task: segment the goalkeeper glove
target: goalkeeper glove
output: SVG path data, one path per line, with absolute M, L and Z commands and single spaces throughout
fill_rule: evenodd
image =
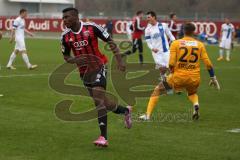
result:
M 218 90 L 220 90 L 220 86 L 216 77 L 216 76 L 210 78 L 209 86 L 213 86 Z

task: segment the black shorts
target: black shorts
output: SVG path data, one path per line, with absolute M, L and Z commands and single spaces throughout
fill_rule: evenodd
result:
M 132 44 L 133 42 L 132 52 L 135 53 L 138 48 L 139 53 L 142 53 L 143 51 L 143 46 L 142 39 L 133 39 L 133 40 Z
M 106 79 L 107 73 L 107 68 L 104 64 L 100 69 L 93 72 L 83 74 L 83 75 L 81 74 L 80 76 L 83 81 L 84 86 L 89 90 L 91 96 L 92 88 L 97 87 L 104 87 L 102 88 L 106 89 L 107 83 L 107 77 Z

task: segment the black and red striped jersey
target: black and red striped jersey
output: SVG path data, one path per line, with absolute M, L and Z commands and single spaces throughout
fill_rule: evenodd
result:
M 62 49 L 62 53 L 65 59 L 71 55 L 71 50 L 74 56 L 75 57 L 80 58 L 84 57 L 89 68 L 89 64 L 91 66 L 100 67 L 104 64 L 106 64 L 108 60 L 106 56 L 100 52 L 98 44 L 98 38 L 99 38 L 105 42 L 111 41 L 111 39 L 107 31 L 102 27 L 94 23 L 86 22 L 87 23 L 80 21 L 80 28 L 78 32 L 74 32 L 70 29 L 67 28 L 62 34 L 61 41 Z M 82 73 L 86 72 L 87 66 L 82 66 L 78 65 L 78 66 L 80 73 Z
M 133 29 L 132 38 L 135 39 L 140 39 L 142 36 L 144 32 L 145 27 L 142 26 L 142 22 L 140 18 L 138 16 L 134 16 L 136 17 L 133 17 L 132 23 Z

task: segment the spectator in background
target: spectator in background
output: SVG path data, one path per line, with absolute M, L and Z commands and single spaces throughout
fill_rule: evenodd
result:
M 106 23 L 105 29 L 106 28 L 108 33 L 109 33 L 112 38 L 113 38 L 113 22 L 111 18 L 112 17 L 109 17 Z
M 170 20 L 169 28 L 172 33 L 172 34 L 175 38 L 176 40 L 178 35 L 179 30 L 176 23 L 177 17 L 175 13 L 171 13 L 170 16 L 171 22 Z
M 239 45 L 240 42 L 240 29 L 238 25 L 236 28 L 236 36 L 235 36 Z

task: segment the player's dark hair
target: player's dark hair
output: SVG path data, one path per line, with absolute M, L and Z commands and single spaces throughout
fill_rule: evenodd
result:
M 25 9 L 20 9 L 19 13 L 21 14 L 25 12 L 27 12 L 27 10 Z
M 170 16 L 170 20 L 171 19 L 175 16 L 177 15 L 174 13 L 170 13 L 169 18 Z
M 188 22 L 184 24 L 184 34 L 187 35 L 193 35 L 196 28 L 194 24 L 190 22 Z
M 62 10 L 62 14 L 63 13 L 71 11 L 75 16 L 78 16 L 79 12 L 78 13 L 78 9 L 71 7 L 67 8 L 66 8 Z
M 137 15 L 143 14 L 143 11 L 141 10 L 139 11 L 137 11 L 136 14 Z
M 148 10 L 147 15 L 152 15 L 150 16 L 155 17 L 156 20 L 157 18 L 157 16 L 155 12 L 153 11 L 149 11 Z

